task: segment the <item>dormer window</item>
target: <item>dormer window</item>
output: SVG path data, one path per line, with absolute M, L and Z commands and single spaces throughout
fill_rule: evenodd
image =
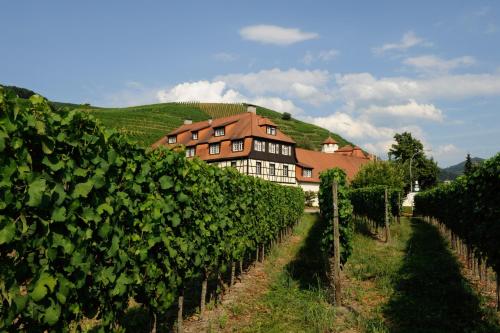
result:
M 188 147 L 186 150 L 186 157 L 191 157 L 195 156 L 195 147 Z
M 279 144 L 271 143 L 269 143 L 269 152 L 275 154 L 279 154 Z
M 291 155 L 291 146 L 287 145 L 283 145 L 281 146 L 282 150 L 282 155 L 292 156 Z
M 270 135 L 274 135 L 275 137 L 276 133 L 276 127 L 272 126 L 266 126 L 266 133 Z
M 176 138 L 177 140 L 176 136 L 169 136 L 168 138 L 168 142 L 169 144 L 173 144 L 176 143 Z
M 303 177 L 307 178 L 311 178 L 312 176 L 312 169 L 308 168 L 304 168 L 302 172 Z
M 213 143 L 209 145 L 209 154 L 211 155 L 215 155 L 220 153 L 220 143 Z
M 237 140 L 232 142 L 232 151 L 234 152 L 238 152 L 243 151 L 243 140 Z
M 192 140 L 198 140 L 198 131 L 193 131 L 192 134 Z
M 254 150 L 256 151 L 265 152 L 265 142 L 260 140 L 254 140 Z
M 224 136 L 225 134 L 225 128 L 223 127 L 219 127 L 214 129 L 214 136 L 218 137 L 219 136 Z

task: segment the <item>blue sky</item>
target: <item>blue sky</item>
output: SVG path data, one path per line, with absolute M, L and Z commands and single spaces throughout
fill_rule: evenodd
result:
M 442 167 L 462 161 L 468 151 L 474 156 L 488 157 L 500 151 L 500 1 L 376 1 L 250 1 L 149 1 L 145 2 L 133 1 L 4 1 L 0 13 L 0 83 L 30 88 L 53 100 L 108 106 L 120 106 L 183 100 L 234 102 L 252 102 L 278 110 L 291 112 L 296 117 L 325 127 L 382 156 L 391 142 L 394 133 L 409 130 L 424 143 Z

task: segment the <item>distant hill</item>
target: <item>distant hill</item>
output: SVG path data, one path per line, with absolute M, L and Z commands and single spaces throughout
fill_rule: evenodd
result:
M 457 164 L 440 170 L 439 180 L 441 181 L 448 180 L 453 180 L 464 173 L 464 169 L 466 161 L 464 161 Z M 471 158 L 473 164 L 480 164 L 485 159 L 477 157 L 473 157 L 475 158 Z
M 180 103 L 167 103 L 118 108 L 104 108 L 83 104 L 62 103 L 51 101 L 51 105 L 55 108 L 62 111 L 77 109 L 87 112 L 95 117 L 106 127 L 113 128 L 135 140 L 142 146 L 149 146 L 172 130 L 182 125 L 185 119 L 189 119 L 194 122 L 223 117 L 239 113 L 246 112 L 246 108 L 241 104 L 203 103 L 192 102 Z M 321 149 L 321 144 L 328 136 L 332 136 L 342 146 L 355 145 L 337 134 L 318 126 L 294 119 L 285 120 L 282 113 L 261 107 L 257 107 L 257 114 L 267 117 L 277 124 L 282 131 L 293 138 L 297 143 L 298 147 L 317 150 Z M 11 86 L 4 88 L 16 92 L 20 98 L 27 98 L 36 93 L 28 89 Z

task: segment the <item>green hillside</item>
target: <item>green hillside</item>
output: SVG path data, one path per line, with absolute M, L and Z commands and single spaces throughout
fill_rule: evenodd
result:
M 77 109 L 88 112 L 97 118 L 104 126 L 115 129 L 135 140 L 141 145 L 148 146 L 156 141 L 172 130 L 182 125 L 185 119 L 189 119 L 194 122 L 224 117 L 239 113 L 246 112 L 246 107 L 242 104 L 207 103 L 191 102 L 157 104 L 119 108 L 104 108 L 83 104 L 66 103 L 51 101 L 50 104 L 56 109 L 63 111 Z M 277 124 L 282 131 L 293 138 L 297 143 L 298 147 L 317 150 L 321 149 L 321 144 L 328 136 L 332 136 L 342 146 L 353 144 L 338 135 L 318 126 L 294 119 L 285 120 L 282 113 L 261 107 L 257 107 L 257 114 L 267 117 Z M 26 99 L 36 93 L 28 89 L 14 86 L 1 86 L 6 90 L 13 92 L 21 98 Z
M 123 108 L 102 108 L 90 107 L 83 109 L 92 114 L 107 127 L 114 128 L 134 139 L 140 144 L 146 146 L 151 144 L 172 130 L 182 125 L 185 119 L 190 119 L 194 122 L 245 112 L 245 108 L 240 104 L 192 103 L 165 103 Z M 320 127 L 294 119 L 284 120 L 281 113 L 261 107 L 257 107 L 258 114 L 269 118 L 278 125 L 281 130 L 296 141 L 298 146 L 311 149 L 320 149 L 322 142 L 330 135 L 339 142 L 340 147 L 351 143 L 338 135 Z

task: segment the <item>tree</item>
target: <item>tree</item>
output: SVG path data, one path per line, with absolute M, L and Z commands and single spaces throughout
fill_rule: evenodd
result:
M 431 158 L 427 158 L 424 153 L 424 148 L 422 143 L 418 139 L 414 138 L 410 132 L 405 132 L 401 134 L 397 133 L 394 137 L 396 143 L 392 145 L 388 153 L 393 157 L 394 161 L 400 165 L 404 171 L 405 190 L 409 191 L 411 187 L 409 183 L 418 180 L 421 188 L 424 189 L 434 186 L 436 184 L 439 173 L 439 169 L 435 161 Z M 411 178 L 410 175 L 410 167 L 411 169 Z
M 401 134 L 395 134 L 394 137 L 396 143 L 391 146 L 389 153 L 396 161 L 400 161 L 404 162 L 413 158 L 420 158 L 424 157 L 423 144 L 419 140 L 412 137 L 411 133 L 405 132 Z
M 391 188 L 397 188 L 402 189 L 404 186 L 404 172 L 400 164 L 388 161 L 376 161 L 378 162 L 364 164 L 353 180 L 351 184 L 353 188 L 359 188 L 378 185 L 385 185 Z
M 291 120 L 291 114 L 287 112 L 284 112 L 282 115 L 282 119 L 285 120 Z
M 465 175 L 469 175 L 473 172 L 474 166 L 472 162 L 472 160 L 469 153 L 468 153 L 466 157 L 466 161 L 464 167 L 464 173 Z

